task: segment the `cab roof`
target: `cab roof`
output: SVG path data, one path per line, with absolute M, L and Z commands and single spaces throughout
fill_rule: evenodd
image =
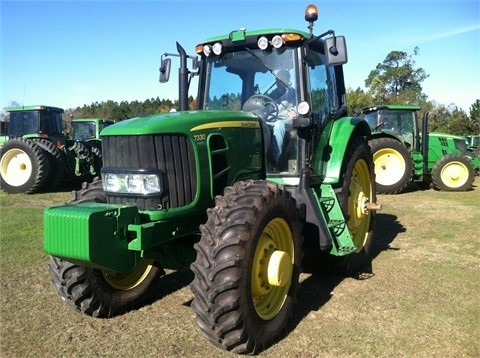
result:
M 24 111 L 45 110 L 49 111 L 53 111 L 62 113 L 65 111 L 61 108 L 56 107 L 41 105 L 32 105 L 28 106 L 21 106 L 7 107 L 6 112 Z

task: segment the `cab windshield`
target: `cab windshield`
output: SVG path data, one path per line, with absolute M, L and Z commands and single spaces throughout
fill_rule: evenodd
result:
M 382 110 L 379 110 L 377 116 L 377 111 L 367 114 L 365 117 L 373 131 L 379 131 L 391 134 L 401 139 L 408 148 L 413 148 L 415 145 L 414 141 L 417 130 L 416 115 L 416 111 L 408 110 L 391 110 L 386 109 Z
M 61 113 L 52 111 L 15 111 L 10 113 L 9 135 L 12 137 L 20 137 L 29 134 L 44 134 L 50 136 L 57 136 L 61 135 L 62 127 L 62 120 Z
M 90 121 L 92 122 L 74 122 L 72 126 L 72 139 L 76 141 L 81 141 L 85 140 L 94 139 L 96 138 L 96 125 L 94 121 Z
M 379 113 L 377 127 L 379 130 L 384 131 L 391 132 L 398 135 L 402 135 L 408 133 L 414 133 L 414 126 L 416 123 L 416 112 L 407 110 L 380 110 Z
M 244 110 L 243 105 L 252 95 L 260 95 L 275 96 L 275 90 L 279 84 L 295 90 L 295 77 L 294 57 L 295 49 L 274 49 L 270 52 L 261 50 L 247 50 L 226 54 L 220 58 L 208 58 L 205 94 L 203 105 L 203 110 Z M 291 97 L 295 105 L 297 101 L 296 95 Z
M 297 147 L 296 132 L 292 127 L 292 120 L 296 114 L 296 109 L 298 102 L 296 80 L 298 70 L 295 66 L 295 57 L 296 49 L 292 48 L 273 49 L 268 51 L 258 49 L 253 50 L 247 48 L 242 51 L 227 53 L 222 56 L 207 59 L 205 88 L 203 102 L 203 109 L 209 110 L 245 111 L 255 114 L 260 120 L 264 142 L 267 172 L 285 175 L 297 175 Z

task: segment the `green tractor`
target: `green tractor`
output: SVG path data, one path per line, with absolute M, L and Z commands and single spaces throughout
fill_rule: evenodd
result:
M 72 126 L 71 134 L 70 136 L 73 141 L 86 141 L 92 143 L 100 142 L 100 134 L 103 129 L 108 126 L 115 123 L 115 121 L 110 119 L 92 118 L 76 118 L 71 120 Z
M 367 142 L 370 135 L 368 124 L 360 118 L 347 117 L 346 96 L 342 65 L 347 61 L 345 39 L 330 30 L 318 36 L 312 34 L 317 15 L 317 8 L 310 4 L 305 15 L 310 31 L 275 29 L 256 31 L 237 30 L 199 43 L 194 56 L 190 55 L 177 43 L 178 53 L 162 55 L 159 82 L 168 82 L 172 57 L 179 57 L 179 111 L 123 120 L 102 130 L 103 165 L 101 178 L 74 192 L 72 203 L 44 209 L 44 249 L 51 257 L 50 270 L 55 288 L 64 302 L 75 310 L 96 317 L 110 317 L 140 306 L 154 292 L 166 270 L 192 269 L 194 278 L 190 286 L 194 296 L 192 305 L 200 331 L 206 339 L 222 349 L 242 354 L 251 354 L 265 349 L 282 336 L 295 304 L 304 253 L 309 250 L 323 266 L 337 272 L 359 273 L 369 263 L 375 210 L 381 209 L 376 202 L 373 159 Z M 280 153 L 274 133 L 280 133 L 275 125 L 284 104 L 272 97 L 270 87 L 276 84 L 284 87 L 284 94 L 289 93 L 294 104 L 290 109 Z M 197 110 L 188 110 L 188 88 L 193 76 L 199 76 Z
M 62 132 L 62 117 L 63 109 L 49 106 L 22 106 L 8 108 L 9 115 L 8 132 L 6 139 L 0 151 L 0 187 L 8 194 L 23 193 L 36 193 L 42 191 L 54 190 L 61 181 L 80 181 L 91 180 L 95 175 L 99 175 L 101 166 L 101 148 L 99 138 L 99 134 L 93 131 L 95 136 L 87 139 L 73 140 Z M 81 119 L 72 121 L 73 133 L 78 133 L 81 127 L 97 125 L 96 132 L 103 126 L 114 123 L 96 119 Z
M 463 137 L 449 134 L 432 132 L 428 132 L 428 122 L 429 110 L 423 115 L 421 131 L 420 132 L 417 113 L 422 107 L 407 105 L 387 105 L 366 108 L 362 110 L 372 131 L 370 142 L 375 168 L 377 193 L 390 194 L 395 194 L 404 190 L 410 181 L 428 185 L 432 184 L 437 190 L 454 191 L 462 191 L 469 190 L 472 186 L 476 171 L 479 166 L 479 159 L 467 155 L 467 145 Z
M 480 135 L 472 135 L 467 137 L 468 150 L 472 156 L 479 158 L 480 158 Z
M 102 166 L 102 154 L 100 132 L 106 127 L 115 123 L 115 121 L 110 119 L 92 118 L 76 118 L 71 120 L 71 130 L 70 137 L 76 147 L 82 145 L 85 153 L 90 153 L 94 161 L 94 165 L 92 169 L 94 170 L 96 174 L 100 174 L 98 169 Z M 82 164 L 81 161 L 75 161 L 76 166 L 74 171 L 75 173 L 79 172 Z

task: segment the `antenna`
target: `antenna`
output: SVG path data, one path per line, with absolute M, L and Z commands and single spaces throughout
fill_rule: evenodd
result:
M 24 83 L 23 97 L 22 104 L 24 110 L 25 105 L 25 101 L 26 87 L 26 83 Z

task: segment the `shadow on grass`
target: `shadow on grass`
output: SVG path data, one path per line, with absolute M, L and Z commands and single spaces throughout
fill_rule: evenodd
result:
M 188 286 L 193 280 L 194 276 L 192 271 L 185 269 L 186 270 L 174 271 L 170 272 L 160 278 L 158 287 L 155 291 L 145 303 L 147 305 L 153 304 L 169 295 L 174 293 Z M 190 301 L 189 301 L 183 305 L 190 306 Z
M 405 189 L 404 189 L 400 192 L 394 195 L 399 195 L 416 192 L 421 191 L 427 191 L 433 189 L 432 185 L 428 183 L 422 182 L 418 181 L 420 182 L 412 182 L 408 183 L 408 184 Z
M 371 250 L 371 259 L 359 273 L 350 276 L 346 275 L 328 273 L 317 264 L 315 264 L 315 257 L 307 254 L 304 260 L 304 271 L 312 274 L 302 282 L 297 295 L 297 300 L 298 304 L 295 306 L 292 319 L 289 323 L 285 335 L 287 335 L 294 330 L 297 325 L 311 312 L 320 310 L 331 298 L 333 290 L 347 277 L 353 277 L 359 279 L 364 279 L 362 275 L 363 270 L 367 273 L 367 277 L 373 276 L 372 262 L 383 252 L 389 250 L 399 250 L 391 245 L 399 233 L 405 232 L 405 228 L 398 220 L 397 215 L 377 213 L 373 236 L 374 238 Z M 320 260 L 317 256 L 316 260 Z
M 376 213 L 376 220 L 374 230 L 374 238 L 372 250 L 371 255 L 373 260 L 380 254 L 384 251 L 391 250 L 400 250 L 391 245 L 399 233 L 402 233 L 406 231 L 406 228 L 398 221 L 398 217 L 396 215 L 380 213 Z

